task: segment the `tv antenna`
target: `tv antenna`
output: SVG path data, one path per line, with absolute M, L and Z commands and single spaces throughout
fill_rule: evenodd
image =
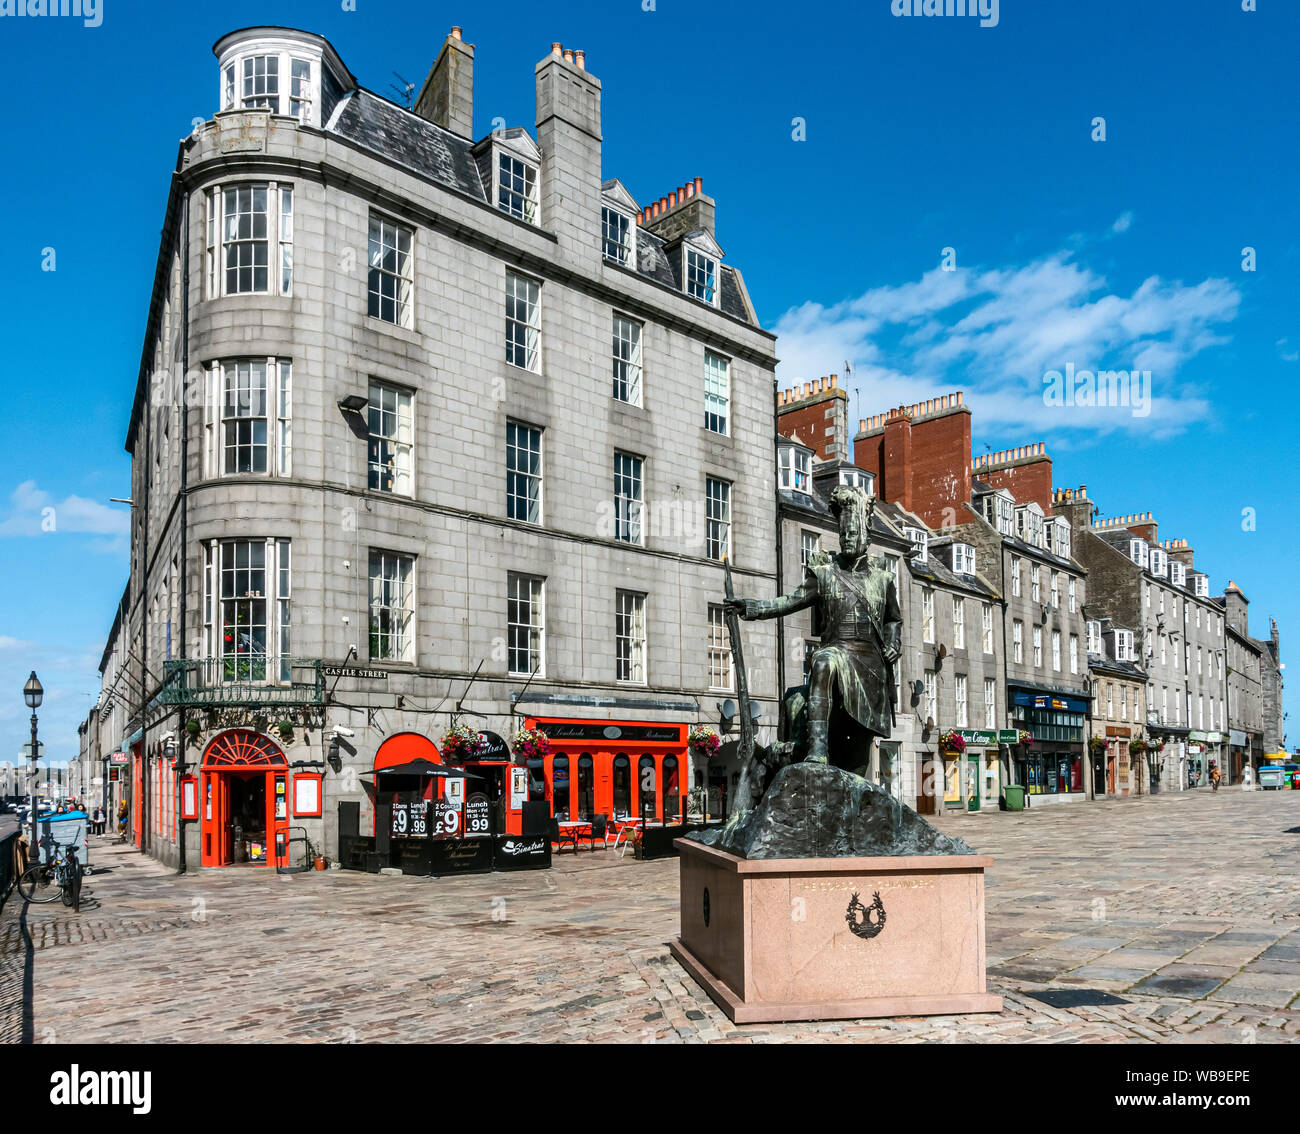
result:
M 395 84 L 389 84 L 391 89 L 398 95 L 398 101 L 408 110 L 412 109 L 414 98 L 415 84 L 407 80 L 395 71 L 391 73 L 400 81 L 400 87 Z

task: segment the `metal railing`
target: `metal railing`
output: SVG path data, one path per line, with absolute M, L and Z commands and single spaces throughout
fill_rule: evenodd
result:
M 164 684 L 158 700 L 163 704 L 193 707 L 214 707 L 251 704 L 300 705 L 322 704 L 324 697 L 324 680 L 322 659 L 292 658 L 258 654 L 243 654 L 235 656 L 172 660 L 163 662 Z

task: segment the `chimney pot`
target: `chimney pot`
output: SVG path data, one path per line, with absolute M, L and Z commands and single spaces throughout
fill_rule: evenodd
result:
M 574 61 L 572 49 L 565 49 L 563 52 L 563 58 L 565 62 L 573 63 Z
M 450 34 L 452 38 L 458 41 L 462 39 L 462 28 L 459 26 L 452 26 Z
M 585 70 L 585 51 L 580 50 L 575 52 L 575 60 L 577 65 L 580 70 Z
M 833 373 L 830 377 L 830 389 L 837 389 L 838 375 Z
M 676 189 L 668 194 L 668 202 L 669 208 L 675 208 L 678 202 Z
M 563 51 L 562 44 L 558 42 L 553 42 L 551 46 L 552 54 L 556 56 L 561 56 Z
M 702 177 L 696 177 L 694 180 L 694 190 L 696 194 L 702 193 Z

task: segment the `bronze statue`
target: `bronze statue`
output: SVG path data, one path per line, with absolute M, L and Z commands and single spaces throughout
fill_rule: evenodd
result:
M 793 736 L 806 735 L 806 761 L 831 764 L 861 774 L 869 759 L 872 737 L 890 737 L 895 695 L 894 668 L 901 651 L 902 620 L 893 573 L 869 557 L 870 529 L 875 500 L 860 488 L 838 486 L 831 493 L 830 506 L 839 523 L 841 549 L 837 554 L 819 553 L 810 558 L 802 585 L 794 593 L 769 600 L 727 598 L 726 610 L 747 620 L 780 617 L 815 605 L 820 616 L 821 644 L 813 655 L 806 697 L 794 696 L 790 729 Z M 793 756 L 798 744 L 781 746 L 787 756 Z M 760 753 L 772 771 L 771 753 Z M 750 779 L 745 768 L 741 779 Z

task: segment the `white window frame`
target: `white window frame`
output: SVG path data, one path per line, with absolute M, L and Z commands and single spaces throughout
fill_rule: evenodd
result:
M 1041 668 L 1043 664 L 1042 631 L 1042 625 L 1035 625 L 1032 629 L 1033 659 L 1033 665 L 1037 668 Z
M 1060 672 L 1062 664 L 1062 648 L 1061 631 L 1053 629 L 1051 633 L 1052 664 L 1054 672 Z
M 408 498 L 414 497 L 415 474 L 414 465 L 415 409 L 413 392 L 397 385 L 372 378 L 368 388 L 367 421 L 367 487 L 369 491 Z M 384 432 L 385 424 L 391 416 L 396 427 L 393 433 Z M 390 487 L 384 487 L 382 482 L 386 474 L 390 479 Z M 375 431 L 376 414 L 380 424 L 380 432 Z
M 374 320 L 410 330 L 414 323 L 414 282 L 415 230 L 386 215 L 372 210 L 369 214 L 368 225 L 367 316 Z M 391 305 L 393 318 L 388 318 L 385 313 L 385 305 Z
M 1016 618 L 1013 622 L 1012 634 L 1013 654 L 1013 661 L 1018 664 L 1023 664 L 1024 655 L 1023 648 L 1023 621 Z
M 812 556 L 820 552 L 821 546 L 821 535 L 801 528 L 800 537 L 800 556 L 801 568 L 806 570 Z
M 1040 567 L 1036 562 L 1031 565 L 1031 597 L 1033 602 L 1037 603 L 1041 603 L 1041 574 Z
M 612 314 L 612 395 L 614 400 L 638 407 L 642 406 L 643 354 L 642 350 L 643 324 L 616 311 Z
M 283 95 L 280 90 L 280 74 L 281 52 L 250 53 L 239 58 L 236 79 L 238 86 L 239 109 L 268 108 L 275 114 L 280 114 Z M 262 89 L 257 89 L 258 74 L 256 65 L 261 61 L 265 64 L 274 63 L 274 75 L 269 65 L 264 67 L 262 77 Z
M 615 628 L 616 662 L 615 679 L 620 684 L 645 686 L 648 682 L 647 675 L 646 593 L 620 589 L 616 593 L 616 624 Z
M 720 263 L 718 259 L 699 249 L 687 244 L 684 251 L 683 265 L 683 282 L 685 294 L 715 309 L 719 307 L 720 297 Z M 701 261 L 706 267 L 701 271 L 699 267 Z
M 507 675 L 523 677 L 545 675 L 545 578 L 518 572 L 507 572 Z M 527 658 L 527 668 L 520 668 L 516 662 L 519 657 Z
M 1020 597 L 1022 590 L 1022 581 L 1021 558 L 1017 556 L 1012 556 L 1011 561 L 1012 597 Z
M 210 671 L 203 676 L 214 684 L 282 684 L 292 681 L 291 649 L 292 551 L 290 539 L 213 539 L 204 544 L 204 585 L 203 608 L 204 664 Z M 239 635 L 235 633 L 235 652 L 225 653 L 226 629 L 240 627 L 238 608 L 233 622 L 226 621 L 227 604 L 262 603 L 262 651 L 240 650 Z M 243 574 L 251 584 L 253 571 L 261 573 L 265 591 L 248 588 L 237 594 L 238 581 Z M 249 548 L 249 563 L 242 567 L 226 559 L 227 547 L 237 556 L 236 547 Z M 262 567 L 252 566 L 252 548 L 262 548 Z M 227 580 L 236 581 L 231 593 L 226 595 Z
M 1079 673 L 1079 638 L 1077 634 L 1069 634 L 1069 649 L 1070 673 L 1076 675 Z
M 731 557 L 732 482 L 713 477 L 706 477 L 705 492 L 706 513 L 705 538 L 705 557 L 720 561 Z
M 983 682 L 984 686 L 984 728 L 991 730 L 996 729 L 996 679 L 986 677 Z
M 540 225 L 539 211 L 540 175 L 538 167 L 518 154 L 497 146 L 494 166 L 494 178 L 496 209 L 530 225 Z M 507 174 L 505 167 L 508 162 L 511 166 Z
M 624 266 L 635 267 L 637 262 L 636 241 L 636 232 L 637 226 L 633 218 L 606 203 L 602 205 L 602 256 L 606 261 Z M 619 225 L 610 223 L 610 218 L 616 218 L 623 228 L 622 235 L 627 238 L 621 242 L 616 239 L 611 239 L 611 228 L 618 234 Z M 615 255 L 610 255 L 611 247 L 615 249 Z
M 407 664 L 413 664 L 415 659 L 416 624 L 415 571 L 416 561 L 413 555 L 370 547 L 368 557 L 368 597 L 367 620 L 368 656 L 371 661 Z M 396 648 L 377 652 L 375 648 L 377 635 L 396 643 Z M 376 631 L 376 615 L 382 620 L 386 613 L 391 629 L 386 632 Z M 384 595 L 385 588 L 396 588 L 396 595 Z M 397 601 L 384 601 L 386 597 Z
M 545 439 L 543 428 L 508 418 L 506 440 L 507 500 L 506 514 L 508 519 L 517 522 L 538 525 L 543 523 Z
M 965 649 L 965 603 L 963 598 L 954 596 L 952 602 L 953 610 L 952 614 L 953 620 L 953 637 L 954 649 Z
M 909 526 L 905 526 L 904 531 L 905 537 L 911 541 L 913 545 L 911 559 L 918 562 L 928 563 L 928 544 L 929 532 L 925 529 Z
M 206 225 L 206 299 L 235 295 L 292 295 L 293 269 L 293 183 L 239 180 L 210 187 L 205 191 Z M 251 284 L 255 286 L 259 270 L 266 272 L 266 287 L 240 286 L 243 273 L 251 273 Z M 258 216 L 264 216 L 264 234 L 255 235 Z M 264 194 L 265 209 L 254 208 L 259 192 Z M 258 245 L 265 246 L 264 263 L 257 264 Z M 247 249 L 252 257 L 251 263 L 242 263 L 241 249 Z M 233 198 L 235 212 L 227 217 L 228 198 Z M 241 198 L 247 192 L 249 209 L 243 210 Z M 243 232 L 246 216 L 250 232 Z M 236 256 L 234 266 L 230 264 L 231 252 Z M 230 286 L 233 272 L 235 287 Z
M 1135 660 L 1134 655 L 1134 632 L 1130 630 L 1118 629 L 1114 632 L 1115 638 L 1115 660 L 1131 662 Z
M 782 445 L 780 449 L 779 459 L 780 487 L 786 490 L 798 492 L 807 495 L 811 495 L 811 474 L 812 456 L 809 451 L 794 445 Z
M 531 277 L 507 269 L 505 279 L 506 363 L 534 373 L 541 373 L 542 360 L 540 293 L 541 282 Z
M 733 661 L 724 607 L 719 604 L 708 604 L 708 678 L 710 691 L 730 692 L 734 691 Z
M 210 479 L 232 476 L 282 477 L 291 475 L 292 432 L 291 428 L 292 364 L 290 358 L 263 357 L 214 360 L 207 369 L 207 386 L 204 403 L 204 475 Z M 227 430 L 229 424 L 240 420 L 264 421 L 268 467 L 262 472 L 226 472 Z M 234 367 L 237 378 L 239 366 L 263 366 L 265 380 L 263 414 L 259 415 L 228 414 L 230 404 L 227 394 L 227 374 Z
M 971 575 L 976 574 L 976 550 L 972 545 L 956 542 L 953 546 L 953 570 L 957 573 Z
M 923 642 L 932 645 L 935 641 L 935 614 L 934 589 L 927 587 L 922 587 L 923 632 Z
M 711 351 L 705 351 L 705 429 L 723 436 L 731 436 L 730 404 L 731 400 L 730 359 Z
M 1072 613 L 1076 612 L 1077 593 L 1076 580 L 1073 576 L 1068 578 L 1068 611 Z
M 614 527 L 613 538 L 617 541 L 639 546 L 644 546 L 645 533 L 644 529 L 645 461 L 642 457 L 619 450 L 614 450 Z
M 959 674 L 954 676 L 955 718 L 955 728 L 969 728 L 968 675 Z
M 932 670 L 924 670 L 924 692 L 927 709 L 927 717 L 937 725 L 939 720 L 937 701 L 937 687 L 936 672 Z
M 1050 574 L 1049 592 L 1050 600 L 1050 604 L 1053 610 L 1059 609 L 1060 601 L 1060 581 L 1059 572 L 1053 570 Z
M 989 602 L 983 602 L 981 607 L 982 629 L 983 652 L 989 654 L 995 653 L 993 604 Z

